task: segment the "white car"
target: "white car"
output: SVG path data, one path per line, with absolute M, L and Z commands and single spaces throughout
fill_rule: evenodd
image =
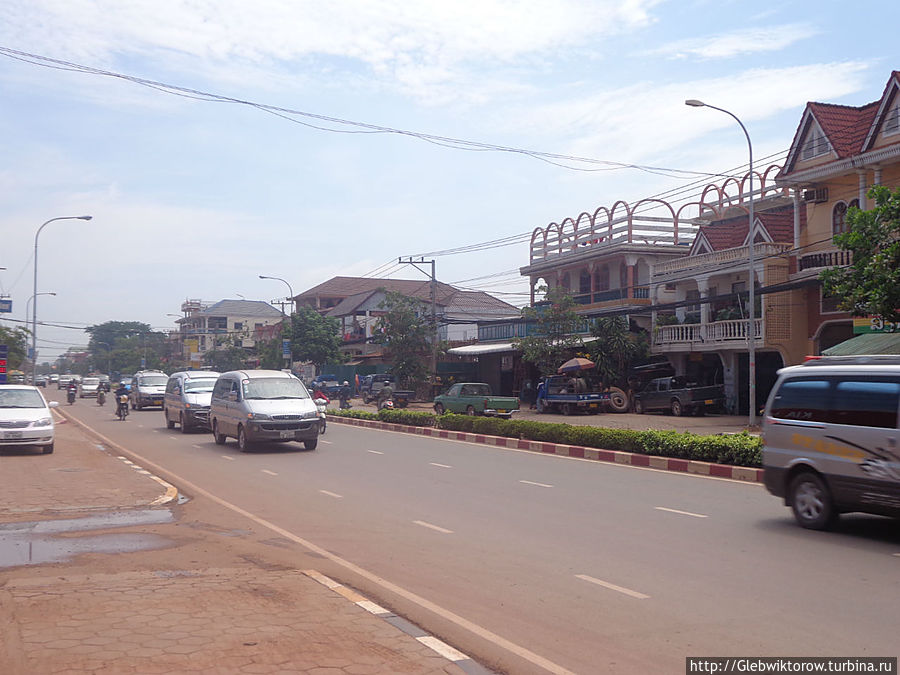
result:
M 26 385 L 0 385 L 0 448 L 19 446 L 40 446 L 44 454 L 52 453 L 54 449 L 54 424 L 50 409 L 59 406 L 55 400 L 48 404 L 38 387 Z

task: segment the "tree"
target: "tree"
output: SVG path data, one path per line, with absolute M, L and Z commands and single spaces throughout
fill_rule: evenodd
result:
M 152 330 L 148 324 L 132 321 L 110 321 L 84 329 L 90 336 L 87 351 L 91 354 L 94 367 L 98 369 L 106 369 L 108 363 L 112 372 L 132 373 L 140 369 L 142 361 L 147 369 L 159 369 L 167 356 L 166 345 L 166 334 Z
M 387 292 L 384 300 L 378 305 L 385 313 L 377 319 L 373 332 L 373 339 L 379 344 L 383 345 L 386 359 L 390 361 L 393 373 L 398 382 L 407 387 L 412 386 L 424 380 L 427 375 L 431 352 L 428 337 L 432 333 L 430 319 L 425 316 L 423 301 L 395 292 Z
M 834 236 L 834 242 L 842 249 L 852 254 L 852 264 L 847 267 L 836 267 L 823 271 L 820 276 L 826 294 L 839 298 L 840 307 L 856 316 L 880 316 L 887 321 L 900 322 L 900 189 L 892 193 L 886 186 L 873 186 L 867 195 L 875 200 L 875 208 L 867 211 L 851 208 L 847 214 L 848 231 Z
M 211 367 L 213 371 L 220 372 L 225 372 L 233 370 L 237 370 L 245 367 L 248 354 L 241 346 L 235 345 L 231 339 L 223 340 L 223 344 L 204 353 L 204 362 Z
M 650 349 L 646 338 L 629 331 L 628 322 L 623 316 L 598 318 L 592 327 L 592 335 L 596 338 L 590 345 L 590 358 L 597 364 L 597 373 L 606 384 L 623 384 L 630 364 L 636 359 L 646 357 Z
M 0 325 L 0 344 L 5 344 L 8 348 L 7 366 L 8 370 L 17 369 L 21 369 L 27 353 L 27 348 L 30 332 L 22 328 L 18 328 L 10 329 Z
M 581 347 L 583 341 L 576 334 L 583 325 L 583 319 L 574 311 L 575 301 L 565 288 L 557 287 L 549 290 L 545 287 L 540 287 L 537 291 L 545 293 L 546 302 L 534 307 L 526 307 L 522 309 L 522 316 L 536 323 L 538 334 L 514 340 L 513 344 L 523 352 L 523 359 L 535 365 L 541 375 L 550 375 L 555 373 L 557 369 L 569 356 L 573 351 Z
M 291 352 L 294 360 L 304 362 L 312 362 L 318 368 L 326 364 L 338 364 L 344 362 L 344 357 L 340 349 L 342 342 L 342 337 L 340 333 L 340 323 L 338 319 L 324 316 L 314 309 L 309 307 L 300 307 L 298 311 L 291 316 L 290 330 L 285 332 L 285 337 L 291 339 Z

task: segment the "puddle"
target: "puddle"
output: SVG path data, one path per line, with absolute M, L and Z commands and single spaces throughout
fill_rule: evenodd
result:
M 163 548 L 171 544 L 170 540 L 159 535 L 139 533 L 111 533 L 88 536 L 62 537 L 57 535 L 78 533 L 95 530 L 140 525 L 153 525 L 174 522 L 174 517 L 169 510 L 147 510 L 103 513 L 82 518 L 16 523 L 0 525 L 0 568 L 60 562 L 66 561 L 77 555 L 87 553 L 124 553 Z

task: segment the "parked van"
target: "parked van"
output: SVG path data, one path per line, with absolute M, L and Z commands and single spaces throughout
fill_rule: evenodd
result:
M 812 529 L 825 529 L 834 524 L 840 513 L 854 511 L 900 517 L 900 463 L 898 417 L 900 406 L 900 356 L 857 356 L 853 357 L 824 357 L 808 361 L 802 365 L 781 369 L 767 403 L 762 425 L 764 482 L 771 493 L 784 499 L 800 525 Z
M 129 394 L 132 409 L 140 410 L 145 406 L 162 406 L 164 398 L 168 377 L 164 372 L 157 370 L 143 370 L 135 373 L 132 379 Z
M 241 451 L 247 451 L 253 443 L 264 441 L 302 441 L 307 450 L 315 449 L 318 441 L 319 421 L 316 406 L 310 394 L 301 381 L 292 374 L 273 370 L 239 370 L 220 374 L 211 393 L 210 423 L 216 444 L 223 445 L 228 437 L 236 438 Z
M 195 428 L 209 429 L 209 414 L 212 390 L 220 373 L 209 371 L 183 371 L 174 373 L 168 379 L 164 399 L 163 410 L 167 428 L 171 429 L 178 423 L 183 434 Z

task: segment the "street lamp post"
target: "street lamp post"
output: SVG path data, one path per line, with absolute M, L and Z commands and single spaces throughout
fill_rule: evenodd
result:
M 293 297 L 294 297 L 293 291 L 291 286 L 285 279 L 277 277 L 262 275 L 258 275 L 260 279 L 264 279 L 277 280 L 285 283 L 289 290 L 292 310 L 290 315 L 293 315 L 294 303 Z M 283 315 L 284 313 L 282 308 Z
M 739 124 L 747 140 L 749 155 L 749 203 L 748 208 L 749 218 L 748 235 L 749 239 L 748 254 L 748 327 L 747 331 L 748 353 L 749 409 L 749 419 L 748 424 L 752 429 L 756 424 L 756 374 L 755 351 L 755 256 L 754 227 L 753 163 L 753 153 L 751 139 L 745 126 L 739 118 L 731 112 L 722 108 L 707 104 L 694 98 L 685 101 L 686 105 L 693 107 L 707 107 L 729 115 Z
M 41 292 L 31 295 L 26 303 L 26 310 L 25 314 L 27 326 L 28 317 L 31 311 L 29 308 L 37 295 L 49 295 L 56 296 L 56 292 Z M 33 345 L 32 371 L 31 378 L 33 384 L 36 377 L 36 352 Z
M 37 301 L 36 297 L 38 294 L 37 288 L 38 270 L 38 239 L 41 232 L 49 223 L 61 220 L 91 220 L 92 216 L 87 215 L 83 216 L 76 216 L 58 217 L 50 219 L 43 223 L 37 230 L 35 235 L 33 261 L 34 268 L 33 289 L 33 296 L 34 300 L 32 308 L 32 383 L 36 376 L 36 363 L 37 359 L 36 340 L 36 327 Z

